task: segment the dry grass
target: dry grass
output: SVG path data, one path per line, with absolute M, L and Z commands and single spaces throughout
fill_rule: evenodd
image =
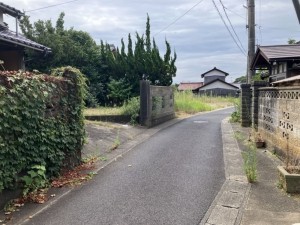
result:
M 121 115 L 123 111 L 122 112 L 123 108 L 121 107 L 99 107 L 97 108 L 88 108 L 84 110 L 84 116 L 90 116 L 107 115 Z

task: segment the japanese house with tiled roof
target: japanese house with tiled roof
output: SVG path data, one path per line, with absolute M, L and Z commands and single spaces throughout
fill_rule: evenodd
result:
M 51 52 L 51 49 L 47 47 L 28 39 L 18 32 L 18 20 L 25 15 L 21 11 L 0 2 L 0 70 L 14 70 L 25 69 L 24 58 L 24 49 L 26 48 L 35 50 L 40 52 L 44 54 Z M 3 15 L 5 14 L 14 17 L 16 21 L 16 31 L 9 30 L 8 26 L 3 20 Z
M 199 88 L 198 91 L 199 94 L 204 94 L 218 96 L 227 96 L 231 95 L 232 96 L 236 96 L 237 94 L 238 87 L 229 83 L 225 82 L 226 76 L 230 75 L 228 73 L 214 67 L 214 68 L 202 74 L 201 77 L 204 78 L 204 85 Z
M 268 78 L 269 82 L 273 82 L 292 77 L 300 74 L 300 44 L 294 44 L 292 45 L 284 45 L 262 46 L 258 46 L 255 55 L 251 64 L 251 70 L 261 70 L 265 72 L 262 74 L 262 78 Z

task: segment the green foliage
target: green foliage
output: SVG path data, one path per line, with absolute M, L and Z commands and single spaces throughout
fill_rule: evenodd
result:
M 81 31 L 77 31 L 72 28 L 68 29 L 64 29 L 64 18 L 65 14 L 61 13 L 54 27 L 50 19 L 45 21 L 40 20 L 31 25 L 28 15 L 21 20 L 20 25 L 22 31 L 25 36 L 52 49 L 52 53 L 43 57 L 34 51 L 27 50 L 27 62 L 26 67 L 31 70 L 36 69 L 43 72 L 48 72 L 54 68 L 65 66 L 73 66 L 80 69 L 81 72 L 87 76 L 89 96 L 86 102 L 88 107 L 94 107 L 98 105 L 110 105 L 119 104 L 130 97 L 134 97 L 139 95 L 139 81 L 144 78 L 150 80 L 152 85 L 171 85 L 177 69 L 175 64 L 177 56 L 175 52 L 172 57 L 171 46 L 166 40 L 166 53 L 162 57 L 153 38 L 151 42 L 150 21 L 149 15 L 147 18 L 145 35 L 136 34 L 135 46 L 129 33 L 128 38 L 128 42 L 126 47 L 123 39 L 121 39 L 121 48 L 112 49 L 112 46 L 102 41 L 98 46 L 88 33 Z
M 34 75 L 27 72 L 0 72 L 0 145 L 1 149 L 0 156 L 0 191 L 6 188 L 12 187 L 18 179 L 19 173 L 30 170 L 32 165 L 45 165 L 48 177 L 59 173 L 60 169 L 67 157 L 71 157 L 81 150 L 85 133 L 83 125 L 83 98 L 86 93 L 83 75 L 76 70 L 71 68 L 60 69 L 62 77 L 58 77 L 39 75 Z
M 255 74 L 252 78 L 252 81 L 262 81 L 261 76 L 262 71 L 259 71 L 259 72 Z
M 124 79 L 120 79 L 119 81 L 112 79 L 108 85 L 109 91 L 108 98 L 112 100 L 113 105 L 121 105 L 125 100 L 129 98 L 131 88 L 128 84 L 124 82 Z
M 247 81 L 247 80 L 246 76 L 243 76 L 236 78 L 234 82 L 235 83 L 246 83 Z
M 131 116 L 131 120 L 130 122 L 131 124 L 135 124 L 139 115 L 140 109 L 140 98 L 138 97 L 134 97 L 125 102 L 125 103 L 122 108 L 122 114 L 125 115 L 129 115 Z
M 234 82 L 235 83 L 247 83 L 247 79 L 246 76 L 242 76 L 237 78 L 236 78 Z M 252 78 L 252 81 L 261 81 L 262 79 L 261 80 L 261 75 L 262 71 L 258 71 Z
M 289 38 L 288 40 L 288 44 L 292 45 L 293 44 L 298 44 L 298 42 L 294 39 Z
M 36 192 L 38 189 L 42 188 L 44 188 L 48 185 L 48 181 L 46 177 L 46 169 L 44 165 L 33 165 L 29 171 L 27 171 L 27 175 L 26 175 L 20 178 L 24 183 L 23 194 L 25 197 L 28 193 L 32 192 Z
M 231 115 L 230 121 L 233 122 L 241 122 L 241 100 L 239 97 L 234 103 L 235 110 Z
M 253 144 L 249 144 L 247 150 L 243 152 L 242 153 L 243 158 L 244 162 L 244 170 L 245 172 L 249 183 L 252 183 L 257 181 L 257 163 L 256 148 Z
M 202 102 L 199 97 L 195 96 L 192 92 L 185 91 L 187 92 L 175 92 L 175 111 L 179 112 L 177 111 L 188 113 L 194 113 L 203 111 L 207 111 L 212 110 L 212 107 L 207 104 Z
M 216 109 L 232 106 L 236 100 L 236 98 L 232 97 L 217 97 L 201 95 L 201 96 L 193 94 L 191 91 L 179 92 L 178 91 L 174 93 L 175 95 L 175 111 L 178 113 L 182 113 L 193 114 L 198 112 L 209 111 Z

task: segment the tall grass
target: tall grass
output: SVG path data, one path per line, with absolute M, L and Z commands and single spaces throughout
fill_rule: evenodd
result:
M 233 106 L 235 101 L 236 101 L 236 98 L 232 97 L 221 97 L 207 96 L 205 95 L 201 96 L 193 94 L 192 92 L 187 91 L 185 92 L 175 92 L 175 111 L 178 112 L 183 112 L 189 114 L 193 114 L 198 112 L 209 111 L 226 107 Z
M 193 114 L 200 112 L 209 111 L 216 109 L 224 108 L 225 107 L 234 106 L 238 100 L 238 98 L 230 97 L 222 97 L 204 96 L 206 95 L 200 96 L 196 95 L 191 92 L 174 92 L 175 102 L 175 109 L 176 113 L 180 113 Z M 105 115 L 132 115 L 133 118 L 138 116 L 139 108 L 139 98 L 132 98 L 126 103 L 121 107 L 107 107 L 89 108 L 84 110 L 84 115 L 88 116 Z
M 92 108 L 88 108 L 84 110 L 84 115 L 87 116 L 96 116 L 115 115 L 127 115 L 131 116 L 131 120 L 130 122 L 131 124 L 135 124 L 138 116 L 139 116 L 140 106 L 140 98 L 138 97 L 134 97 L 128 100 L 129 101 L 124 102 L 123 106 L 119 107 L 104 107 Z

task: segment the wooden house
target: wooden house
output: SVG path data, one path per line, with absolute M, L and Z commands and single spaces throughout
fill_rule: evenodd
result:
M 262 78 L 268 78 L 270 83 L 295 76 L 300 74 L 300 44 L 295 44 L 291 45 L 284 45 L 262 46 L 258 46 L 255 55 L 251 64 L 251 70 L 259 70 L 264 71 L 262 74 Z
M 214 80 L 218 80 L 216 79 L 220 80 L 225 81 L 226 76 L 230 75 L 229 74 L 221 70 L 216 68 L 215 66 L 214 68 L 202 74 L 201 73 L 201 78 L 204 78 L 204 85 L 209 83 L 213 81 Z
M 226 82 L 225 80 L 226 78 L 229 74 L 215 67 L 214 68 L 202 74 L 201 77 L 204 78 L 204 85 L 202 86 L 198 89 L 198 93 L 201 95 L 203 94 L 217 96 L 236 96 L 239 88 L 236 86 Z
M 25 69 L 24 56 L 24 49 L 27 48 L 35 50 L 40 52 L 44 54 L 51 52 L 51 49 L 47 47 L 28 39 L 18 32 L 18 21 L 24 14 L 20 11 L 14 8 L 0 2 L 0 70 L 14 70 Z M 9 30 L 8 26 L 3 20 L 3 15 L 5 14 L 14 17 L 16 22 L 16 31 Z

